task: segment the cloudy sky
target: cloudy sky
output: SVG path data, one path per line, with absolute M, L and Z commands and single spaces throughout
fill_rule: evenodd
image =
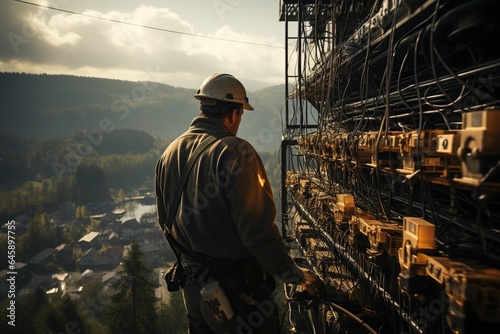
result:
M 284 49 L 285 23 L 279 21 L 279 0 L 144 0 L 140 1 L 124 0 L 30 0 L 23 2 L 12 0 L 1 0 L 0 11 L 0 72 L 51 73 L 110 78 L 136 81 L 146 80 L 164 83 L 179 87 L 197 88 L 204 79 L 214 72 L 224 72 L 233 74 L 245 84 L 249 91 L 284 83 Z M 45 7 L 59 8 L 54 10 Z

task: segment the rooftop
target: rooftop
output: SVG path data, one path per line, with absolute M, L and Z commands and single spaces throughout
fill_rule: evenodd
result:
M 96 232 L 95 231 L 88 233 L 88 234 L 81 238 L 78 242 L 85 242 L 89 243 L 93 241 L 99 234 L 99 232 Z

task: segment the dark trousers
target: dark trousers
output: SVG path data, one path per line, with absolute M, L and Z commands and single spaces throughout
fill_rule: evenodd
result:
M 189 323 L 189 334 L 280 334 L 280 329 L 278 308 L 273 294 L 274 290 L 274 278 L 270 277 L 270 279 L 257 286 L 251 295 L 254 299 L 253 305 L 249 305 L 248 303 L 229 291 L 225 291 L 228 298 L 235 313 L 231 320 L 224 323 L 218 323 L 212 312 L 207 304 L 200 296 L 200 290 L 202 287 L 199 282 L 195 281 L 187 282 L 184 286 L 182 290 Z

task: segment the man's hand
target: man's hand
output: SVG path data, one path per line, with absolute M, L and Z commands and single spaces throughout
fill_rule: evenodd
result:
M 300 268 L 304 275 L 304 277 L 301 283 L 302 290 L 306 292 L 313 297 L 323 297 L 325 292 L 325 286 L 323 282 L 318 275 L 311 270 L 304 268 L 300 267 Z

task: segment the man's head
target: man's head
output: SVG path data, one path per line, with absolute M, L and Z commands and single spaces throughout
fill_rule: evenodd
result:
M 200 88 L 194 97 L 200 101 L 200 111 L 202 115 L 220 119 L 231 131 L 236 136 L 243 113 L 243 109 L 254 110 L 254 108 L 249 104 L 246 90 L 239 80 L 229 74 L 222 74 L 216 73 L 205 79 Z
M 201 101 L 202 106 L 206 105 L 210 106 L 213 105 L 212 100 L 214 100 L 231 103 L 241 104 L 244 109 L 251 110 L 255 109 L 249 104 L 246 90 L 240 81 L 230 74 L 222 74 L 216 73 L 205 79 L 200 88 L 194 97 Z

